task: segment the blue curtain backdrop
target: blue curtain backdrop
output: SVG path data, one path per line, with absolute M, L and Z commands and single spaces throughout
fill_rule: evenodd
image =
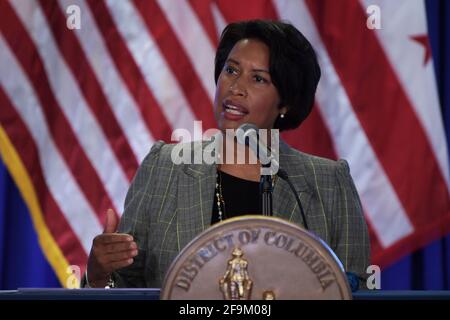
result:
M 24 204 L 20 194 L 1 160 L 0 163 L 0 289 L 14 289 L 22 287 L 56 287 L 60 286 L 56 276 L 43 255 L 38 243 L 28 210 Z M 434 242 L 425 248 L 405 257 L 389 268 L 383 270 L 381 283 L 382 289 L 399 289 L 406 290 L 411 289 L 438 290 L 450 288 L 450 235 Z M 444 118 L 447 141 L 450 141 L 450 2 L 445 0 L 427 0 L 426 4 L 431 43 L 436 70 L 440 99 Z

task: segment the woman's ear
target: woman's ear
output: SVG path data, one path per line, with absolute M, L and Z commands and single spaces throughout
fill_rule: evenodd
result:
M 281 114 L 285 114 L 287 113 L 289 108 L 286 106 L 279 108 L 279 113 Z

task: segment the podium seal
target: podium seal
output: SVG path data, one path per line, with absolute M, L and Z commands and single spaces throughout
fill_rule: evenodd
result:
M 195 238 L 183 249 L 172 263 L 166 275 L 161 292 L 161 299 L 255 300 L 292 299 L 351 299 L 352 296 L 342 264 L 325 242 L 310 232 L 294 224 L 278 218 L 247 215 L 226 220 L 209 228 Z

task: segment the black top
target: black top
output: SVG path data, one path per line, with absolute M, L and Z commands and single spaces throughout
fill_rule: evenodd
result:
M 262 210 L 261 197 L 259 187 L 259 182 L 242 179 L 228 174 L 218 170 L 219 180 L 221 180 L 222 194 L 225 205 L 225 211 L 222 207 L 222 214 L 224 219 L 247 214 L 261 214 Z M 216 191 L 214 193 L 214 199 L 211 224 L 219 223 L 219 217 L 217 204 Z

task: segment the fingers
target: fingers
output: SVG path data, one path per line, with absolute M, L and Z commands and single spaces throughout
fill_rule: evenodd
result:
M 120 269 L 128 266 L 132 264 L 133 263 L 133 259 L 127 259 L 129 260 L 124 260 L 116 262 L 112 262 L 110 265 L 110 267 L 114 270 Z
M 119 252 L 116 252 L 108 255 L 104 258 L 108 260 L 108 263 L 118 262 L 131 259 L 132 260 L 134 260 L 134 257 L 136 257 L 138 253 L 138 250 L 136 249 L 132 250 Z
M 105 233 L 103 234 L 98 235 L 94 238 L 93 243 L 95 245 L 107 245 L 113 243 L 128 242 L 128 243 L 133 241 L 133 237 L 131 235 L 120 233 L 109 233 L 107 234 Z
M 137 254 L 137 243 L 128 239 L 133 238 L 128 235 L 120 235 L 116 234 L 106 235 L 105 234 L 97 236 L 93 243 L 92 250 L 93 254 L 103 263 L 108 263 L 111 261 L 115 261 L 128 258 L 133 257 Z M 119 255 L 123 253 L 130 253 L 136 251 L 136 254 L 130 254 L 130 256 L 125 258 L 120 258 L 113 256 L 117 254 Z M 126 240 L 119 240 L 124 239 Z
M 108 209 L 106 215 L 106 220 L 104 230 L 103 234 L 104 233 L 112 233 L 116 232 L 119 220 L 116 214 L 113 209 Z
M 125 260 L 133 257 L 137 255 L 138 250 L 137 243 L 133 241 L 133 237 L 127 234 L 101 234 L 96 237 L 93 242 L 92 251 L 94 255 L 100 263 L 100 264 L 104 265 L 108 264 L 112 261 L 116 261 Z
M 106 253 L 113 253 L 125 251 L 129 251 L 135 249 L 137 249 L 137 245 L 134 241 L 128 242 L 118 242 L 107 244 L 106 243 L 104 247 Z
M 116 270 L 130 265 L 134 262 L 134 258 L 138 253 L 138 249 L 129 250 L 120 252 L 117 252 L 105 255 L 99 258 L 99 262 L 102 267 L 103 273 L 110 273 Z
M 91 263 L 88 264 L 87 270 L 89 281 L 90 286 L 95 287 L 104 287 L 108 281 L 110 276 L 113 271 L 126 267 L 133 263 L 133 258 L 123 259 L 118 261 L 114 261 L 106 263 L 98 262 L 101 265 L 94 268 L 95 264 Z

